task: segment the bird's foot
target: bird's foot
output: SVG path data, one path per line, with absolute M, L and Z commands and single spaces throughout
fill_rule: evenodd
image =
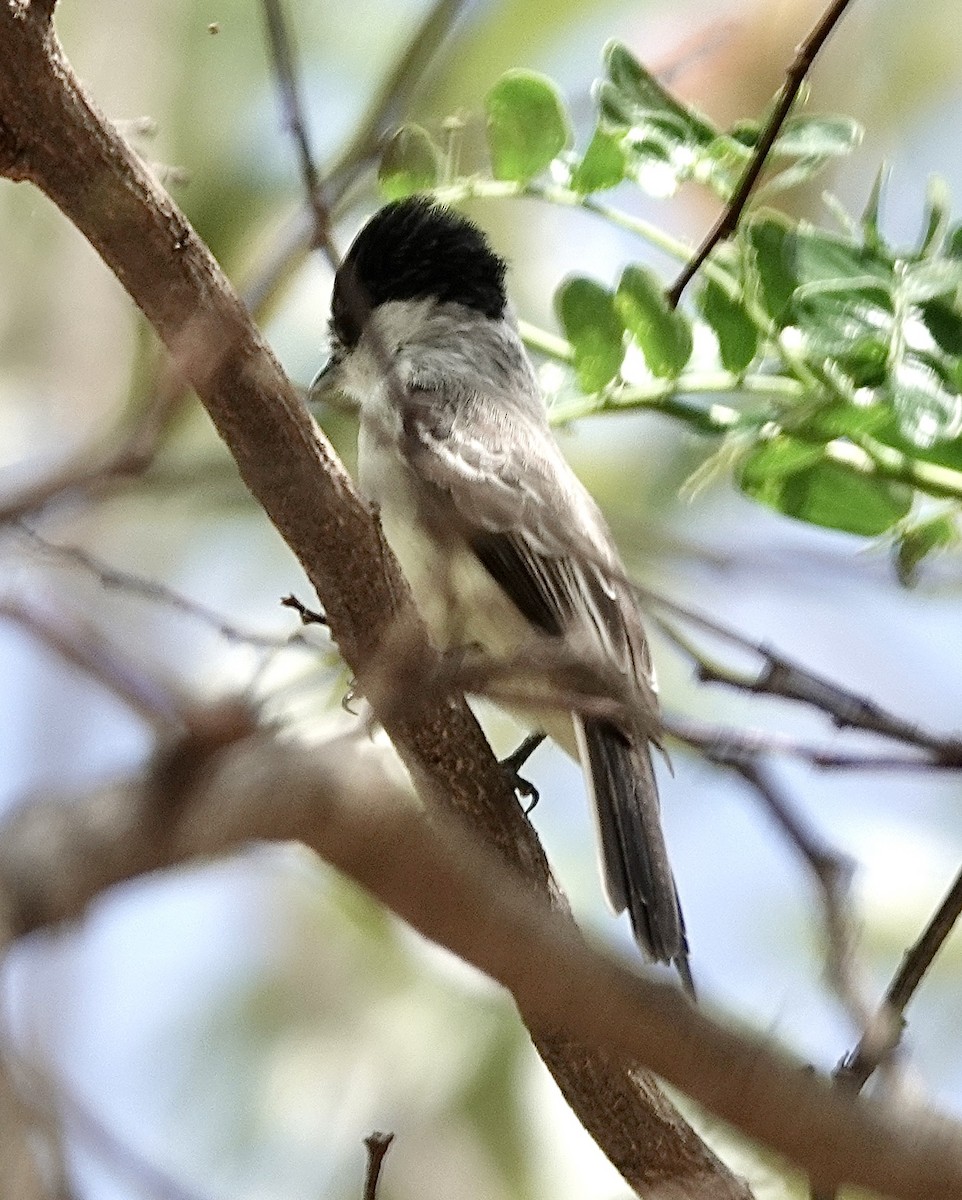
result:
M 536 787 L 520 774 L 520 770 L 529 758 L 545 739 L 545 733 L 534 733 L 527 736 L 513 752 L 500 761 L 500 765 L 509 773 L 512 785 L 519 797 L 531 800 L 525 810 L 526 815 L 530 814 L 539 801 L 540 795 Z

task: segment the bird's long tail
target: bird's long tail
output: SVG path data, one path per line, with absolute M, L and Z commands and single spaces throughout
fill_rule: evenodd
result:
M 597 818 L 607 895 L 616 913 L 628 909 L 634 936 L 640 947 L 655 961 L 675 964 L 686 990 L 693 994 L 684 924 L 661 826 L 659 799 L 648 745 L 637 747 L 617 727 L 606 721 L 575 719 L 585 769 Z

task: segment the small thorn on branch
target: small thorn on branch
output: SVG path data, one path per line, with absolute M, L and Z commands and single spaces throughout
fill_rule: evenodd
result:
M 309 609 L 294 594 L 290 594 L 280 600 L 282 606 L 290 608 L 297 612 L 303 625 L 319 625 L 327 627 L 328 623 L 325 615 L 321 611 Z

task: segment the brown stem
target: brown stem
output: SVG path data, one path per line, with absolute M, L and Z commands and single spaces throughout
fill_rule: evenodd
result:
M 685 289 L 718 243 L 730 237 L 734 232 L 772 148 L 798 94 L 799 90 L 817 55 L 848 7 L 851 0 L 833 0 L 800 46 L 777 96 L 773 111 L 760 136 L 752 157 L 735 192 L 713 227 L 667 293 L 668 301 L 676 307 Z

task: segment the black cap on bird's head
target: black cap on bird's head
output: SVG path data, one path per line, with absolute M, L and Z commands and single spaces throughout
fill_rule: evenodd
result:
M 502 317 L 506 304 L 504 260 L 494 253 L 481 230 L 461 215 L 426 198 L 414 197 L 390 203 L 374 215 L 359 233 L 336 274 L 332 299 L 332 330 L 339 343 L 349 349 L 357 345 L 366 313 L 389 301 L 431 299 L 461 304 L 494 318 Z

